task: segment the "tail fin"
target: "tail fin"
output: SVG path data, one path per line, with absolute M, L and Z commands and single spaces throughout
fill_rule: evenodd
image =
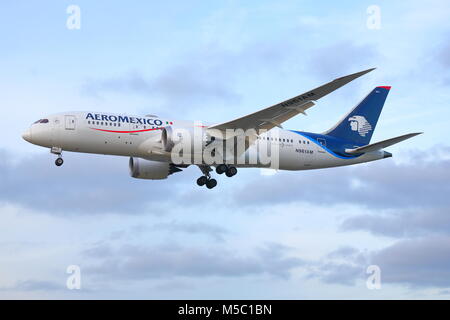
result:
M 350 141 L 357 144 L 364 145 L 369 144 L 374 131 L 382 109 L 388 94 L 391 87 L 387 86 L 378 86 L 339 122 L 332 128 L 326 132 L 324 134 Z

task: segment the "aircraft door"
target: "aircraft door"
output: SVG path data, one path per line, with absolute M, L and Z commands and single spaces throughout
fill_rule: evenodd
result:
M 76 117 L 72 115 L 66 115 L 65 118 L 65 129 L 68 130 L 75 130 L 76 126 Z

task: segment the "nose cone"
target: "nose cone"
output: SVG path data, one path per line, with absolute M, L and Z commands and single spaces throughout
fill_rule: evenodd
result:
M 31 135 L 31 131 L 32 130 L 28 129 L 27 130 L 23 132 L 22 137 L 25 141 L 30 142 L 31 142 L 32 137 Z

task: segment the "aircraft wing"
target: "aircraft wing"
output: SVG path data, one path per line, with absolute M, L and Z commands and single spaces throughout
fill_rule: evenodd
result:
M 245 130 L 252 129 L 258 130 L 262 129 L 269 130 L 275 127 L 282 127 L 281 124 L 291 118 L 301 113 L 306 115 L 305 110 L 313 106 L 317 100 L 325 96 L 357 78 L 375 69 L 374 68 L 338 78 L 330 82 L 292 98 L 277 104 L 239 118 L 230 121 L 215 125 L 209 126 L 208 129 L 213 129 L 220 130 L 224 137 L 226 129 L 241 129 Z M 212 130 L 210 135 L 214 135 L 214 130 Z

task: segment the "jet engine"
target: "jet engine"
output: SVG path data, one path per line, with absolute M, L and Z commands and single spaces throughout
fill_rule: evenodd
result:
M 182 170 L 176 166 L 168 162 L 153 161 L 137 158 L 130 157 L 129 164 L 130 174 L 133 178 L 144 179 L 150 179 L 154 180 L 159 179 L 165 179 L 171 174 Z
M 161 138 L 163 149 L 167 152 L 171 152 L 174 146 L 180 143 L 184 143 L 183 147 L 189 149 L 190 154 L 195 146 L 195 148 L 199 147 L 204 148 L 210 138 L 207 134 L 205 129 L 201 127 L 187 128 L 168 126 L 162 129 Z

